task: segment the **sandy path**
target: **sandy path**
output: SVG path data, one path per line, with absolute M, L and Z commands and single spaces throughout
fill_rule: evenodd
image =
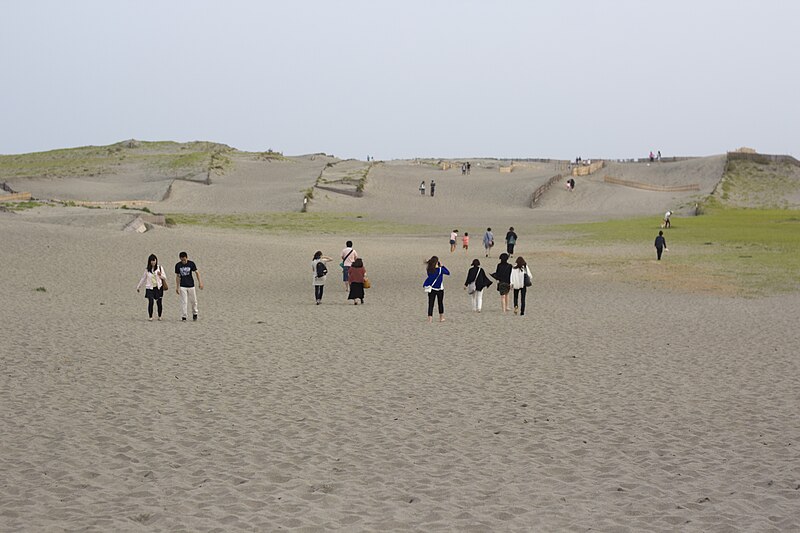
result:
M 553 243 L 520 243 L 533 265 L 535 281 L 526 318 L 500 315 L 496 293 L 487 294 L 484 314 L 473 315 L 460 288 L 470 255 L 450 257 L 441 238 L 368 237 L 355 241 L 374 284 L 363 307 L 346 305 L 340 283 L 329 281 L 323 306 L 314 306 L 308 264 L 315 248 L 336 255 L 347 236 L 277 236 L 178 229 L 131 235 L 112 230 L 29 223 L 0 212 L 0 259 L 7 283 L 2 311 L 0 414 L 0 530 L 74 530 L 276 530 L 280 528 L 371 530 L 690 530 L 715 531 L 800 529 L 798 452 L 800 435 L 796 319 L 798 295 L 747 299 L 690 294 L 610 282 L 588 266 L 566 277 Z M 169 267 L 186 248 L 202 270 L 207 289 L 199 293 L 201 321 L 180 324 L 175 293 L 166 296 L 166 322 L 146 322 L 144 299 L 133 290 L 148 253 L 155 251 Z M 421 258 L 439 252 L 455 273 L 446 281 L 448 323 L 428 325 L 424 320 Z

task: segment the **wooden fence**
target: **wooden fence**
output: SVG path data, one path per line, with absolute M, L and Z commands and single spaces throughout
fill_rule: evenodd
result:
M 31 200 L 31 193 L 27 192 L 22 192 L 24 193 L 19 193 L 0 195 L 0 202 L 12 202 L 27 201 Z
M 620 179 L 609 176 L 605 176 L 603 179 L 604 182 L 639 189 L 657 192 L 678 192 L 699 191 L 701 187 L 697 184 L 692 184 L 673 186 L 664 186 L 654 185 Z
M 581 165 L 577 166 L 572 169 L 572 175 L 576 177 L 589 175 L 604 167 L 605 165 L 605 161 L 598 161 L 600 162 L 595 162 L 588 165 Z
M 537 203 L 547 190 L 555 183 L 563 179 L 563 174 L 557 174 L 548 179 L 548 181 L 539 187 L 532 193 L 530 206 L 532 208 L 536 207 Z

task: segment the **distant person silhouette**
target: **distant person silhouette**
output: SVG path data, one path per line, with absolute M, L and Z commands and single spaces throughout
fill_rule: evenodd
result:
M 656 249 L 657 255 L 657 260 L 660 261 L 664 250 L 668 251 L 666 244 L 665 238 L 663 236 L 663 231 L 660 230 L 655 240 L 654 245 Z

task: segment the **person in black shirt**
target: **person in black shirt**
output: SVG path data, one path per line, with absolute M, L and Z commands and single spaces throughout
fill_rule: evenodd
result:
M 505 238 L 507 245 L 507 252 L 509 256 L 513 256 L 514 250 L 515 245 L 518 237 L 513 228 L 514 227 L 510 227 Z
M 479 259 L 474 259 L 471 264 L 471 267 L 468 271 L 464 286 L 471 298 L 472 306 L 472 310 L 480 313 L 482 308 L 482 298 L 483 290 L 491 286 L 493 282 L 489 280 L 480 264 Z
M 497 289 L 500 294 L 503 313 L 507 312 L 509 308 L 509 293 L 511 288 L 510 281 L 512 269 L 512 265 L 508 263 L 509 254 L 504 253 L 499 256 L 500 261 L 496 267 L 496 271 L 490 275 L 498 281 Z
M 180 260 L 175 266 L 176 282 L 176 293 L 180 294 L 181 304 L 181 317 L 182 321 L 187 321 L 188 304 L 192 307 L 193 320 L 198 320 L 198 310 L 193 273 L 197 278 L 197 283 L 200 289 L 203 290 L 203 284 L 201 280 L 200 274 L 194 262 L 189 260 L 187 252 L 180 252 L 179 256 Z
M 659 231 L 659 233 L 655 240 L 654 244 L 656 249 L 657 255 L 657 260 L 661 261 L 662 251 L 667 250 L 665 238 L 663 236 L 663 231 Z

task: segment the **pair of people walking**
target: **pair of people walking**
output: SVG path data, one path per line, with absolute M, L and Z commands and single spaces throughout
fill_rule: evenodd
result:
M 527 287 L 532 285 L 532 278 L 526 262 L 523 257 L 518 257 L 513 266 L 508 262 L 509 256 L 506 252 L 499 256 L 499 262 L 495 271 L 491 276 L 498 281 L 497 289 L 500 294 L 502 311 L 505 313 L 509 310 L 509 294 L 513 289 L 513 295 L 514 315 L 519 314 L 524 316 L 525 312 Z
M 181 320 L 186 321 L 188 317 L 188 310 L 191 306 L 193 321 L 198 320 L 198 309 L 194 276 L 197 278 L 197 286 L 203 290 L 203 285 L 199 271 L 194 262 L 190 261 L 186 252 L 180 252 L 179 260 L 174 269 L 175 274 L 176 292 L 180 297 L 181 305 Z M 158 262 L 156 254 L 151 254 L 148 259 L 146 268 L 137 287 L 138 293 L 144 285 L 145 291 L 145 296 L 148 301 L 148 311 L 149 321 L 153 320 L 154 307 L 156 308 L 158 321 L 162 320 L 163 305 L 162 301 L 164 295 L 169 288 L 165 269 Z

